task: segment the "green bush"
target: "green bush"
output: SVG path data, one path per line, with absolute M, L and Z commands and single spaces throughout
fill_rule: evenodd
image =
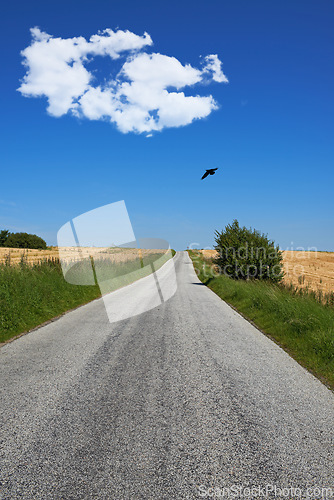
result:
M 248 229 L 245 227 L 240 227 L 238 221 L 234 220 L 232 224 L 227 225 L 221 232 L 215 231 L 215 248 L 218 254 L 214 261 L 219 273 L 235 279 L 254 279 L 269 280 L 275 282 L 281 281 L 283 277 L 282 253 L 276 245 L 265 235 L 256 230 Z
M 47 246 L 45 241 L 40 237 L 36 235 L 25 233 L 11 233 L 7 238 L 4 246 L 15 248 L 21 248 L 42 249 L 46 249 Z

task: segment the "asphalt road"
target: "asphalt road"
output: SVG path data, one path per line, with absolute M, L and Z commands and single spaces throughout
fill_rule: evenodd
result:
M 162 304 L 153 285 L 138 282 L 108 298 L 108 307 L 122 310 L 122 320 L 110 323 L 101 299 L 80 308 L 0 349 L 1 408 L 0 413 L 0 498 L 7 499 L 186 499 L 212 497 L 230 488 L 230 498 L 237 498 L 240 491 L 248 498 L 256 498 L 245 487 L 275 489 L 268 498 L 295 498 L 280 488 L 298 488 L 296 497 L 319 498 L 318 491 L 305 488 L 334 488 L 334 398 L 331 392 L 276 345 L 246 321 L 198 281 L 187 253 L 178 253 L 174 259 L 178 286 L 175 294 Z M 173 274 L 162 268 L 156 276 L 161 286 L 160 299 L 166 289 L 173 293 Z M 128 302 L 128 314 L 136 313 L 135 303 L 146 304 L 144 313 L 126 318 L 124 302 Z

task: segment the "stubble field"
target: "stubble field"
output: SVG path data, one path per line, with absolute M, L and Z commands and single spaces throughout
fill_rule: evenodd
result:
M 29 264 L 38 263 L 46 259 L 59 258 L 64 262 L 74 261 L 89 257 L 98 258 L 105 258 L 113 260 L 116 263 L 121 263 L 133 260 L 153 254 L 161 253 L 165 253 L 167 250 L 145 249 L 139 250 L 135 248 L 120 248 L 90 247 L 52 247 L 46 250 L 12 248 L 4 247 L 0 249 L 0 263 L 7 263 L 11 265 L 16 265 L 20 263 L 22 259 Z
M 302 288 L 308 288 L 315 291 L 320 290 L 324 293 L 329 293 L 334 291 L 334 252 L 304 251 L 283 251 L 283 264 L 285 273 L 284 280 L 286 284 L 292 283 L 295 287 Z M 201 250 L 201 253 L 207 258 L 211 258 L 216 256 L 216 250 Z

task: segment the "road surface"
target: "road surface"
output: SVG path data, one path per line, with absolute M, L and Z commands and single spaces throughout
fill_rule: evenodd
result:
M 152 309 L 113 323 L 109 323 L 102 299 L 97 300 L 65 315 L 59 319 L 0 348 L 1 409 L 0 414 L 0 499 L 186 499 L 216 497 L 224 491 L 226 498 L 240 498 L 239 492 L 253 499 L 246 487 L 267 488 L 268 498 L 294 498 L 284 488 L 299 488 L 303 497 L 315 498 L 319 492 L 305 488 L 334 488 L 333 429 L 334 415 L 334 398 L 332 393 L 277 346 L 198 281 L 188 255 L 182 251 L 174 258 L 178 289 L 168 301 L 156 304 L 156 290 L 140 282 L 115 293 L 115 308 L 126 300 L 130 301 L 132 314 L 136 312 L 135 301 L 150 303 L 148 294 L 152 293 Z M 164 289 L 168 289 L 168 272 L 163 275 Z

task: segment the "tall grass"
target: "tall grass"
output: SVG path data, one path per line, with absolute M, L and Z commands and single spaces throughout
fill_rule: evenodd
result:
M 12 266 L 4 264 L 0 265 L 0 342 L 4 342 L 15 335 L 28 330 L 68 310 L 95 299 L 101 294 L 98 286 L 85 286 L 73 285 L 66 282 L 63 276 L 59 259 L 49 259 L 30 266 L 22 260 L 19 266 Z
M 292 294 L 311 298 L 317 302 L 324 305 L 334 307 L 334 292 L 324 292 L 320 289 L 314 290 L 307 286 L 305 287 L 298 287 L 291 283 L 290 284 L 286 283 L 282 283 L 281 286 L 285 288 Z M 320 278 L 320 284 L 322 281 Z
M 262 330 L 276 341 L 298 361 L 334 389 L 334 308 L 329 299 L 327 303 L 322 303 L 317 295 L 299 291 L 294 288 L 257 281 L 234 280 L 224 275 L 216 275 L 211 260 L 205 259 L 199 252 L 189 252 L 200 280 L 224 300 L 233 306 Z

